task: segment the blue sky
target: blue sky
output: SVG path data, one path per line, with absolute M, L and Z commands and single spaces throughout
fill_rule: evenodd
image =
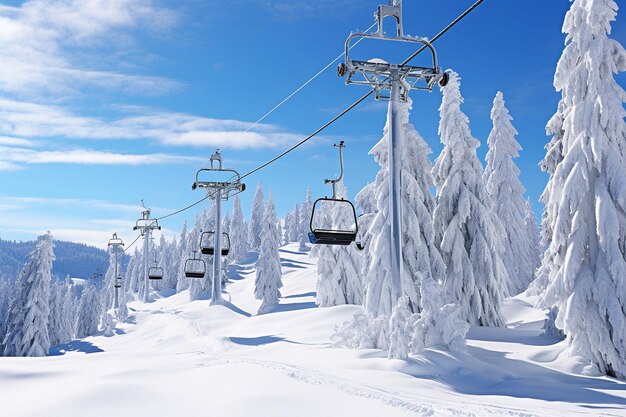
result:
M 226 2 L 191 0 L 183 2 L 140 0 L 38 0 L 26 2 L 0 0 L 0 238 L 29 239 L 49 228 L 56 237 L 103 246 L 114 230 L 127 240 L 133 240 L 132 226 L 142 197 L 158 217 L 202 197 L 190 189 L 196 170 L 203 166 L 216 147 L 224 147 L 225 165 L 244 172 L 276 154 L 315 129 L 368 90 L 364 87 L 346 86 L 331 68 L 249 133 L 243 130 L 341 52 L 349 31 L 370 27 L 378 1 L 327 0 L 305 1 L 234 0 Z M 482 144 L 478 154 L 484 158 L 490 125 L 489 112 L 495 92 L 502 90 L 524 149 L 519 162 L 522 180 L 538 214 L 542 208 L 537 200 L 547 180 L 537 166 L 544 153 L 545 124 L 555 110 L 559 96 L 551 85 L 555 66 L 563 48 L 562 22 L 569 0 L 488 0 L 436 44 L 441 66 L 462 74 L 462 91 L 473 134 Z M 376 175 L 377 166 L 367 152 L 380 138 L 386 115 L 386 103 L 368 100 L 315 140 L 247 180 L 249 191 L 240 196 L 247 214 L 257 181 L 271 188 L 281 216 L 304 196 L 307 185 L 316 196 L 329 193 L 322 180 L 338 172 L 333 141 L 346 140 L 346 182 L 352 196 Z M 432 36 L 473 2 L 456 0 L 437 1 L 404 0 L 405 31 L 411 35 Z M 437 154 L 441 148 L 437 135 L 439 91 L 413 93 L 412 121 Z M 193 219 L 194 210 L 164 221 L 165 234 L 178 233 L 183 221 Z M 612 37 L 626 44 L 626 20 L 618 14 Z M 366 44 L 353 53 L 368 58 L 381 56 L 382 50 Z M 410 48 L 393 53 L 408 56 Z M 617 78 L 622 85 L 626 80 L 623 74 Z

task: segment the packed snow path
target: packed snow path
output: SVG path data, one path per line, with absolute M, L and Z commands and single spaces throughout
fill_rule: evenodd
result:
M 188 292 L 161 298 L 150 304 L 132 303 L 131 323 L 118 326 L 118 334 L 113 337 L 96 336 L 62 345 L 53 350 L 56 355 L 44 358 L 0 358 L 0 397 L 4 416 L 8 417 L 75 416 L 178 416 L 211 415 L 223 417 L 238 416 L 316 416 L 385 416 L 626 416 L 626 384 L 610 378 L 580 376 L 568 371 L 580 369 L 581 364 L 560 354 L 564 345 L 540 335 L 542 313 L 532 308 L 528 300 L 517 298 L 508 301 L 504 310 L 510 325 L 508 329 L 474 328 L 469 332 L 468 355 L 453 356 L 445 352 L 430 351 L 409 361 L 389 360 L 378 350 L 355 351 L 331 348 L 329 342 L 334 326 L 348 320 L 359 307 L 351 306 L 317 308 L 315 304 L 316 267 L 307 254 L 299 252 L 295 243 L 281 249 L 285 285 L 280 305 L 270 314 L 255 316 L 261 301 L 253 300 L 254 278 L 253 263 L 232 267 L 225 297 L 234 303 L 211 307 L 208 300 L 188 302 Z

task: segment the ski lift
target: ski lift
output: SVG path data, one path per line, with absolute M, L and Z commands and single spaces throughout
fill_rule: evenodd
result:
M 200 243 L 201 253 L 207 255 L 214 255 L 215 249 L 214 250 L 215 233 L 211 231 L 212 232 L 202 232 L 201 237 Z M 221 254 L 223 256 L 227 256 L 229 253 L 230 245 L 230 241 L 228 233 L 222 233 Z
M 340 245 L 349 245 L 354 242 L 359 250 L 365 249 L 361 242 L 356 241 L 358 230 L 358 219 L 354 205 L 348 200 L 336 197 L 336 184 L 342 180 L 344 175 L 342 151 L 344 147 L 344 142 L 342 141 L 338 144 L 333 145 L 339 148 L 340 164 L 341 169 L 339 178 L 333 179 L 325 179 L 323 183 L 332 185 L 333 193 L 332 197 L 323 197 L 316 200 L 313 205 L 310 222 L 309 241 L 313 244 Z M 345 208 L 344 213 L 353 219 L 349 226 L 342 229 L 325 224 L 320 210 L 324 205 L 327 209 L 341 207 Z
M 441 70 L 438 64 L 437 53 L 431 42 L 426 38 L 408 36 L 404 34 L 402 18 L 402 0 L 389 0 L 389 4 L 379 6 L 375 15 L 377 21 L 378 29 L 376 33 L 352 33 L 345 42 L 345 62 L 339 64 L 337 71 L 338 76 L 342 77 L 346 76 L 346 84 L 368 85 L 374 88 L 376 99 L 391 99 L 392 82 L 395 77 L 406 81 L 400 85 L 400 99 L 405 102 L 411 89 L 431 91 L 437 83 L 441 86 L 445 86 L 449 79 L 449 75 Z M 350 52 L 351 48 L 363 39 L 368 39 L 382 41 L 391 41 L 416 44 L 429 51 L 431 60 L 429 66 L 417 66 L 406 63 L 402 64 L 389 63 L 381 59 L 357 60 L 353 59 Z M 393 18 L 396 24 L 396 31 L 395 36 L 385 33 L 383 22 L 387 18 Z M 424 83 L 418 84 L 419 80 Z
M 197 257 L 197 251 L 193 251 L 193 258 L 188 258 L 185 262 L 184 268 L 185 276 L 188 278 L 204 278 L 206 273 L 206 266 L 205 262 Z
M 155 255 L 153 265 L 153 266 L 149 268 L 148 274 L 148 278 L 151 280 L 162 280 L 163 278 L 163 268 L 158 266 L 157 258 L 156 257 L 156 253 Z
M 121 275 L 118 275 L 115 281 L 114 287 L 117 288 L 122 288 L 121 277 Z

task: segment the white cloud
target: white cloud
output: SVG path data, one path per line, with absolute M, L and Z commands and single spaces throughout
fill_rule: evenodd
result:
M 85 85 L 94 85 L 107 88 L 115 88 L 134 93 L 158 93 L 178 87 L 178 83 L 163 78 L 127 74 L 123 72 L 97 69 L 99 65 L 122 67 L 123 62 L 116 62 L 107 57 L 123 55 L 127 60 L 137 52 L 130 32 L 137 29 L 158 32 L 172 27 L 178 20 L 178 15 L 173 11 L 155 6 L 152 0 L 31 0 L 18 7 L 0 6 L 0 90 L 14 94 L 36 95 L 75 91 Z
M 269 124 L 257 124 L 252 131 L 245 132 L 253 123 L 239 120 L 209 118 L 174 112 L 156 111 L 144 108 L 134 109 L 144 114 L 123 117 L 109 121 L 93 117 L 87 117 L 76 115 L 66 108 L 5 99 L 0 99 L 0 134 L 9 135 L 13 137 L 36 139 L 50 138 L 116 140 L 126 139 L 130 140 L 145 139 L 170 146 L 215 147 L 225 147 L 237 149 L 253 149 L 278 147 L 291 144 L 301 139 L 302 135 L 282 131 L 276 126 Z
M 40 151 L 29 149 L 0 146 L 0 162 L 7 164 L 68 164 L 91 165 L 149 165 L 195 163 L 205 160 L 200 158 L 159 153 L 151 154 L 124 154 L 109 152 L 82 149 L 66 151 Z

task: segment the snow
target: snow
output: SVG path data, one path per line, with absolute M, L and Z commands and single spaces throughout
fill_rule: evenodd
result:
M 114 337 L 94 336 L 68 343 L 52 349 L 53 356 L 42 358 L 0 358 L 0 388 L 4 415 L 13 417 L 68 416 L 184 416 L 206 414 L 209 405 L 216 416 L 378 416 L 626 416 L 626 383 L 611 378 L 580 375 L 584 361 L 566 356 L 566 343 L 540 334 L 545 313 L 533 307 L 537 299 L 523 294 L 505 301 L 501 309 L 509 324 L 507 328 L 472 327 L 468 335 L 466 354 L 430 349 L 407 360 L 387 359 L 386 353 L 373 349 L 350 350 L 329 346 L 334 327 L 348 320 L 363 307 L 347 305 L 324 308 L 315 306 L 316 263 L 294 243 L 280 249 L 284 284 L 280 304 L 264 315 L 254 315 L 262 301 L 254 300 L 255 256 L 249 256 L 244 263 L 232 265 L 224 299 L 233 302 L 210 307 L 208 298 L 190 302 L 186 291 L 169 297 L 153 292 L 154 303 L 131 302 L 129 323 L 118 324 Z

